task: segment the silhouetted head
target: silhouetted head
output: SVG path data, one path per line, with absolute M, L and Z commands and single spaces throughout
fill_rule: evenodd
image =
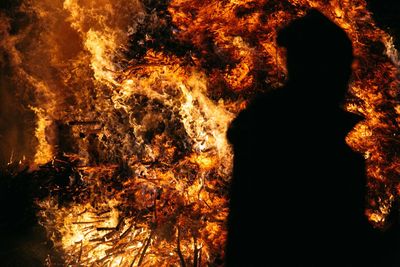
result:
M 288 83 L 293 84 L 302 85 L 302 88 L 308 88 L 307 92 L 302 92 L 302 94 L 316 96 L 326 101 L 336 103 L 342 101 L 345 95 L 351 73 L 351 66 L 353 58 L 353 51 L 351 42 L 344 30 L 330 20 L 317 10 L 311 9 L 305 16 L 295 20 L 278 32 L 278 45 L 286 48 L 287 52 Z

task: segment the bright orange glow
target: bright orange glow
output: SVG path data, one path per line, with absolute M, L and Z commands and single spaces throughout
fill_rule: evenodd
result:
M 278 89 L 285 81 L 285 52 L 276 45 L 276 32 L 314 6 L 346 30 L 353 43 L 356 59 L 346 110 L 364 115 L 367 119 L 356 126 L 347 137 L 348 145 L 363 154 L 368 164 L 369 192 L 366 215 L 375 226 L 382 227 L 394 200 L 399 194 L 397 178 L 400 172 L 399 155 L 390 152 L 392 147 L 398 145 L 396 133 L 400 123 L 400 104 L 398 100 L 398 84 L 399 56 L 389 35 L 375 25 L 364 0 L 321 1 L 317 0 L 227 0 L 171 0 L 167 6 L 136 0 L 55 0 L 33 1 L 24 0 L 19 10 L 33 22 L 15 33 L 10 33 L 10 18 L 0 14 L 0 45 L 9 55 L 11 67 L 18 81 L 18 91 L 21 102 L 26 103 L 36 115 L 36 152 L 31 159 L 32 165 L 39 166 L 60 157 L 73 167 L 66 187 L 55 189 L 71 194 L 67 201 L 59 201 L 63 194 L 55 194 L 37 203 L 41 210 L 38 215 L 58 251 L 63 255 L 66 266 L 184 266 L 208 266 L 222 259 L 226 235 L 225 221 L 228 213 L 228 188 L 231 172 L 233 155 L 225 137 L 228 124 L 246 105 L 248 99 L 257 92 Z

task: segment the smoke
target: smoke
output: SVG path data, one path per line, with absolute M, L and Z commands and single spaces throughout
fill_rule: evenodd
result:
M 34 128 L 34 115 L 21 102 L 18 96 L 23 91 L 18 88 L 18 80 L 15 79 L 16 71 L 13 67 L 20 62 L 18 53 L 15 52 L 15 43 L 17 38 L 9 33 L 14 29 L 11 21 L 4 12 L 0 10 L 0 140 L 1 144 L 0 159 L 0 167 L 3 167 L 9 163 L 14 161 L 18 162 L 24 158 L 30 158 L 34 153 L 35 147 L 33 134 Z

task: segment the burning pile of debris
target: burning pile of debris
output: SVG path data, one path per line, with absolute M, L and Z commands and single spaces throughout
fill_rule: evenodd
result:
M 364 154 L 368 164 L 370 194 L 366 213 L 377 226 L 385 225 L 385 217 L 398 193 L 399 149 L 397 138 L 400 110 L 397 74 L 399 65 L 398 55 L 390 36 L 375 26 L 364 0 L 348 1 L 314 1 L 310 0 L 262 1 L 177 0 L 165 1 L 102 1 L 54 0 L 37 2 L 23 1 L 1 16 L 0 45 L 9 69 L 3 80 L 11 85 L 25 111 L 36 118 L 32 142 L 36 152 L 30 155 L 22 150 L 15 156 L 16 162 L 26 154 L 21 166 L 28 166 L 29 170 L 8 176 L 31 178 L 38 220 L 45 228 L 57 251 L 47 259 L 47 265 L 115 266 L 217 266 L 223 264 L 229 181 L 233 155 L 224 135 L 229 123 L 253 95 L 262 90 L 274 90 L 285 81 L 285 53 L 275 45 L 276 31 L 312 7 L 317 8 L 345 29 L 353 41 L 356 57 L 354 76 L 346 109 L 363 114 L 367 119 L 358 125 L 348 137 L 348 144 Z

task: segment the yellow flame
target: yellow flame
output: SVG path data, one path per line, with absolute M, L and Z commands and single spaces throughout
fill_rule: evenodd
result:
M 375 26 L 364 0 L 321 1 L 311 0 L 268 1 L 236 0 L 171 0 L 164 12 L 146 9 L 144 3 L 138 0 L 62 0 L 28 1 L 20 8 L 36 22 L 14 36 L 10 32 L 10 24 L 0 22 L 0 46 L 9 53 L 12 66 L 22 86 L 18 87 L 22 100 L 31 104 L 37 117 L 36 137 L 38 141 L 34 162 L 41 165 L 52 160 L 57 151 L 57 132 L 53 129 L 55 121 L 69 131 L 68 140 L 78 148 L 68 156 L 80 162 L 77 170 L 85 188 L 69 205 L 58 205 L 54 197 L 40 202 L 40 218 L 59 250 L 65 253 L 66 265 L 92 266 L 99 264 L 110 266 L 145 266 L 179 266 L 181 256 L 192 264 L 201 251 L 203 265 L 211 263 L 223 249 L 226 235 L 225 220 L 228 213 L 226 191 L 232 165 L 232 152 L 225 137 L 227 128 L 233 117 L 245 107 L 247 96 L 268 86 L 274 89 L 283 84 L 285 77 L 285 54 L 275 43 L 276 31 L 312 7 L 317 8 L 346 30 L 353 42 L 358 61 L 350 91 L 361 101 L 347 103 L 346 109 L 366 115 L 366 120 L 355 127 L 346 140 L 355 149 L 365 155 L 369 168 L 370 183 L 389 183 L 388 170 L 400 170 L 398 161 L 388 162 L 382 142 L 393 130 L 379 106 L 388 100 L 384 91 L 396 98 L 399 58 L 391 37 Z M 184 56 L 173 56 L 171 52 L 146 48 L 147 42 L 158 47 L 158 28 L 171 27 L 173 41 L 190 45 L 192 51 Z M 388 191 L 379 193 L 379 199 L 366 212 L 370 220 L 382 225 L 395 197 Z M 370 55 L 370 42 L 383 43 L 391 63 L 382 55 Z M 138 47 L 146 49 L 145 55 L 128 61 L 126 54 L 131 39 L 134 51 Z M 126 163 L 131 173 L 123 177 L 115 176 L 117 160 Z M 142 41 L 132 37 L 138 29 L 148 29 Z M 397 125 L 400 121 L 400 105 L 393 100 Z M 32 93 L 34 100 L 29 99 L 24 90 Z M 167 19 L 161 13 L 169 12 Z
M 51 124 L 52 122 L 46 115 L 43 109 L 34 107 L 30 107 L 34 111 L 38 118 L 37 121 L 37 125 L 35 135 L 38 140 L 38 144 L 36 149 L 36 153 L 34 159 L 34 163 L 38 166 L 46 163 L 52 160 L 54 155 L 53 152 L 53 146 L 48 142 L 46 130 Z

